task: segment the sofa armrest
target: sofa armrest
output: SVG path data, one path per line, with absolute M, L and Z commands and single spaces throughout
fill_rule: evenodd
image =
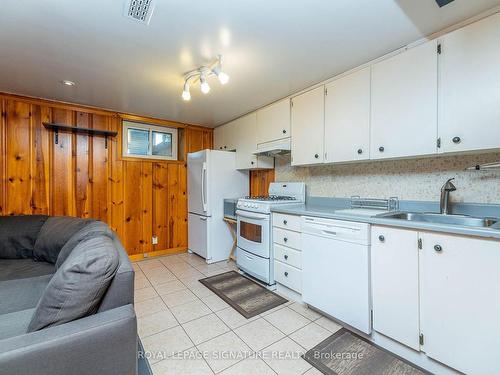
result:
M 18 336 L 0 340 L 0 374 L 7 375 L 21 374 L 60 375 L 72 374 L 77 375 L 92 375 L 97 374 L 108 375 L 137 375 L 137 326 L 135 313 L 132 305 L 126 305 L 61 325 L 52 327 Z

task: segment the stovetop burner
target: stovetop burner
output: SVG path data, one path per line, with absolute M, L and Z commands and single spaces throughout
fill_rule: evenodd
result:
M 253 200 L 268 201 L 292 201 L 297 199 L 295 197 L 287 196 L 283 196 L 271 195 L 269 196 L 246 196 L 245 199 Z

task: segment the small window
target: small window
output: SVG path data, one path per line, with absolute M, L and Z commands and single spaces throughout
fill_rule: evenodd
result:
M 171 160 L 177 160 L 177 129 L 157 126 L 147 124 L 123 121 L 123 157 L 134 157 L 158 159 Z

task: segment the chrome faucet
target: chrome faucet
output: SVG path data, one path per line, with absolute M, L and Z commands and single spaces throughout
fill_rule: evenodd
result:
M 450 210 L 449 197 L 450 199 L 450 192 L 457 190 L 455 186 L 452 182 L 455 178 L 451 178 L 446 181 L 446 183 L 442 186 L 441 190 L 440 203 L 440 213 L 446 215 L 448 215 Z

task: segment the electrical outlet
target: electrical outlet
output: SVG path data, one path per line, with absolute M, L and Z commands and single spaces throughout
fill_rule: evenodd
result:
M 152 239 L 152 243 L 153 245 L 157 245 L 158 243 L 158 238 L 157 236 L 153 236 Z

